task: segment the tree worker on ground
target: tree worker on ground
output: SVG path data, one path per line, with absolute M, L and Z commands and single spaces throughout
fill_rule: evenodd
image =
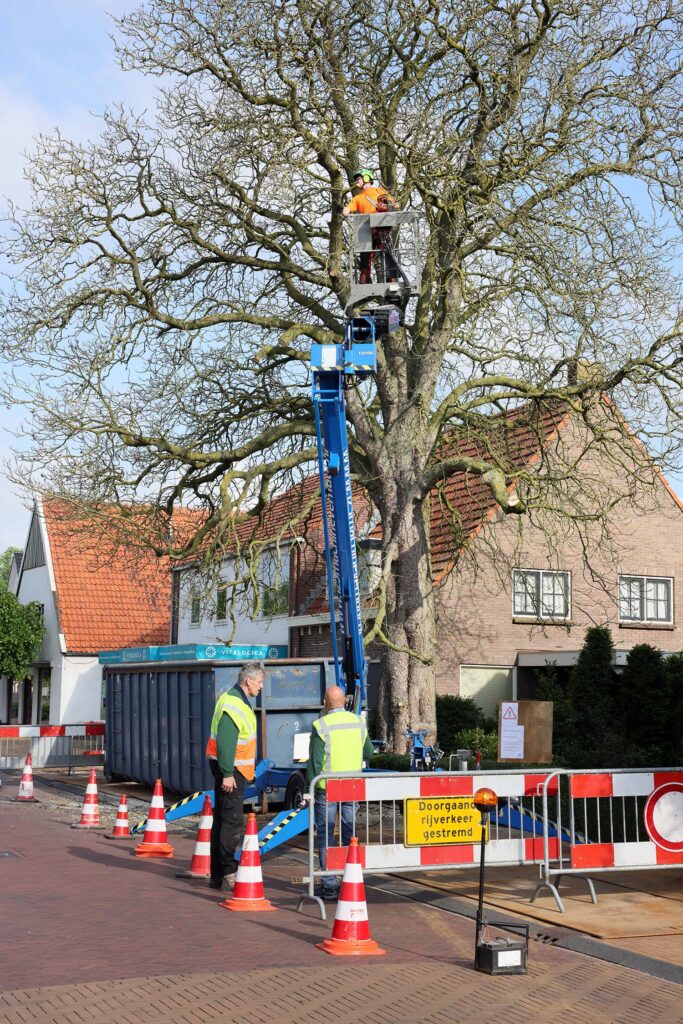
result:
M 308 786 L 316 776 L 324 772 L 361 772 L 364 760 L 369 760 L 374 751 L 364 718 L 345 710 L 345 693 L 339 686 L 331 686 L 326 690 L 324 700 L 324 716 L 313 722 L 310 741 L 307 777 Z M 326 870 L 326 848 L 332 845 L 338 805 L 326 801 L 325 780 L 320 780 L 316 785 L 314 803 L 314 814 L 316 833 L 316 842 L 321 870 Z M 343 846 L 348 847 L 354 831 L 355 803 L 345 801 L 341 806 L 341 838 Z M 327 900 L 337 900 L 339 892 L 339 882 L 337 878 L 323 877 L 318 895 Z
M 235 851 L 240 845 L 243 835 L 243 801 L 245 785 L 254 779 L 255 772 L 257 727 L 255 714 L 249 702 L 261 692 L 265 676 L 264 669 L 256 663 L 248 663 L 241 668 L 236 687 L 220 695 L 215 706 L 206 753 L 215 781 L 214 805 L 210 847 L 210 887 L 216 889 L 232 887 L 239 862 L 235 860 Z
M 386 189 L 374 184 L 372 171 L 364 168 L 354 174 L 354 184 L 359 191 L 343 209 L 343 215 L 348 216 L 352 214 L 374 214 L 399 210 L 398 203 Z M 391 229 L 384 227 L 373 227 L 371 231 L 373 251 L 360 253 L 359 284 L 371 283 L 371 275 L 374 259 L 377 252 L 381 253 L 383 260 L 383 279 L 388 282 L 395 282 L 398 278 L 398 267 L 391 249 Z

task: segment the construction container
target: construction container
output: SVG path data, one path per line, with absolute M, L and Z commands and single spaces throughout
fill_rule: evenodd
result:
M 241 663 L 203 660 L 199 662 L 159 663 L 155 660 L 140 663 L 104 664 L 106 695 L 106 774 L 151 785 L 160 777 L 165 789 L 184 794 L 211 788 L 214 784 L 205 753 L 215 703 L 219 695 L 237 685 Z M 297 765 L 294 760 L 294 738 L 297 733 L 310 733 L 312 723 L 319 715 L 325 688 L 335 682 L 333 663 L 322 659 L 264 661 L 266 674 L 263 689 L 254 704 L 258 727 L 257 761 L 267 757 L 279 769 L 296 773 Z M 273 789 L 273 800 L 284 800 L 286 786 Z

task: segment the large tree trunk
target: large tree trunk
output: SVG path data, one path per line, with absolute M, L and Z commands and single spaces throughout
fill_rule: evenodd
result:
M 406 733 L 409 728 L 424 727 L 435 732 L 435 675 L 434 664 L 436 640 L 435 608 L 429 552 L 426 502 L 410 500 L 401 503 L 399 496 L 398 506 L 392 515 L 385 519 L 385 557 L 391 557 L 387 549 L 393 544 L 393 562 L 387 588 L 387 610 L 384 631 L 390 645 L 383 649 L 381 664 L 378 714 L 381 736 L 386 736 L 389 750 L 400 753 L 406 752 L 408 744 Z

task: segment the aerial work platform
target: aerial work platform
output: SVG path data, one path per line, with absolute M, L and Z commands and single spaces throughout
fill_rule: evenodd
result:
M 381 302 L 393 302 L 404 308 L 410 298 L 419 295 L 421 280 L 420 240 L 419 230 L 420 217 L 415 211 L 397 211 L 372 214 L 354 214 L 346 219 L 346 224 L 349 229 L 350 289 L 346 310 L 373 299 Z M 363 267 L 367 268 L 369 262 L 372 267 L 373 280 L 361 284 Z

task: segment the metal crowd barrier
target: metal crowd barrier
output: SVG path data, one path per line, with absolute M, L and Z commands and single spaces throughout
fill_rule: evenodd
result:
M 544 889 L 551 891 L 560 912 L 564 914 L 564 906 L 558 891 L 562 876 L 575 875 L 586 880 L 593 904 L 598 902 L 592 880 L 586 873 L 646 869 L 650 870 L 683 866 L 683 768 L 644 768 L 638 769 L 592 770 L 558 770 L 548 775 L 542 786 L 543 854 L 539 882 L 530 902 Z M 562 814 L 567 824 L 566 840 L 557 848 L 550 835 L 551 795 L 556 809 L 558 826 L 562 826 Z
M 31 754 L 34 768 L 78 767 L 83 766 L 93 767 L 104 764 L 104 739 L 105 727 L 103 722 L 86 723 L 54 726 L 0 726 L 0 769 L 23 769 L 27 753 Z
M 353 832 L 361 847 L 361 860 L 364 874 L 393 872 L 410 873 L 478 867 L 479 815 L 472 805 L 474 790 L 486 786 L 492 788 L 499 798 L 497 811 L 492 815 L 487 843 L 487 862 L 496 865 L 540 865 L 547 852 L 549 860 L 559 855 L 559 834 L 542 814 L 541 791 L 545 790 L 547 806 L 552 814 L 553 794 L 557 794 L 557 782 L 547 785 L 547 774 L 515 769 L 493 773 L 479 771 L 412 773 L 327 773 L 317 776 L 311 783 L 308 794 L 311 810 L 309 817 L 307 893 L 300 899 L 298 909 L 309 899 L 316 903 L 324 921 L 325 906 L 314 890 L 316 881 L 343 872 L 347 851 L 343 846 L 338 813 L 336 836 L 327 836 L 326 849 L 327 868 L 323 871 L 316 863 L 315 808 L 316 782 L 325 780 L 325 803 L 344 803 L 351 806 Z M 425 842 L 422 846 L 406 833 L 406 813 L 415 821 L 414 812 L 425 813 L 424 822 L 434 821 L 434 828 L 426 825 Z M 453 827 L 460 833 L 456 842 L 440 841 L 436 833 L 454 838 Z M 456 827 L 457 818 L 463 818 L 463 828 Z M 406 800 L 416 801 L 409 809 Z

